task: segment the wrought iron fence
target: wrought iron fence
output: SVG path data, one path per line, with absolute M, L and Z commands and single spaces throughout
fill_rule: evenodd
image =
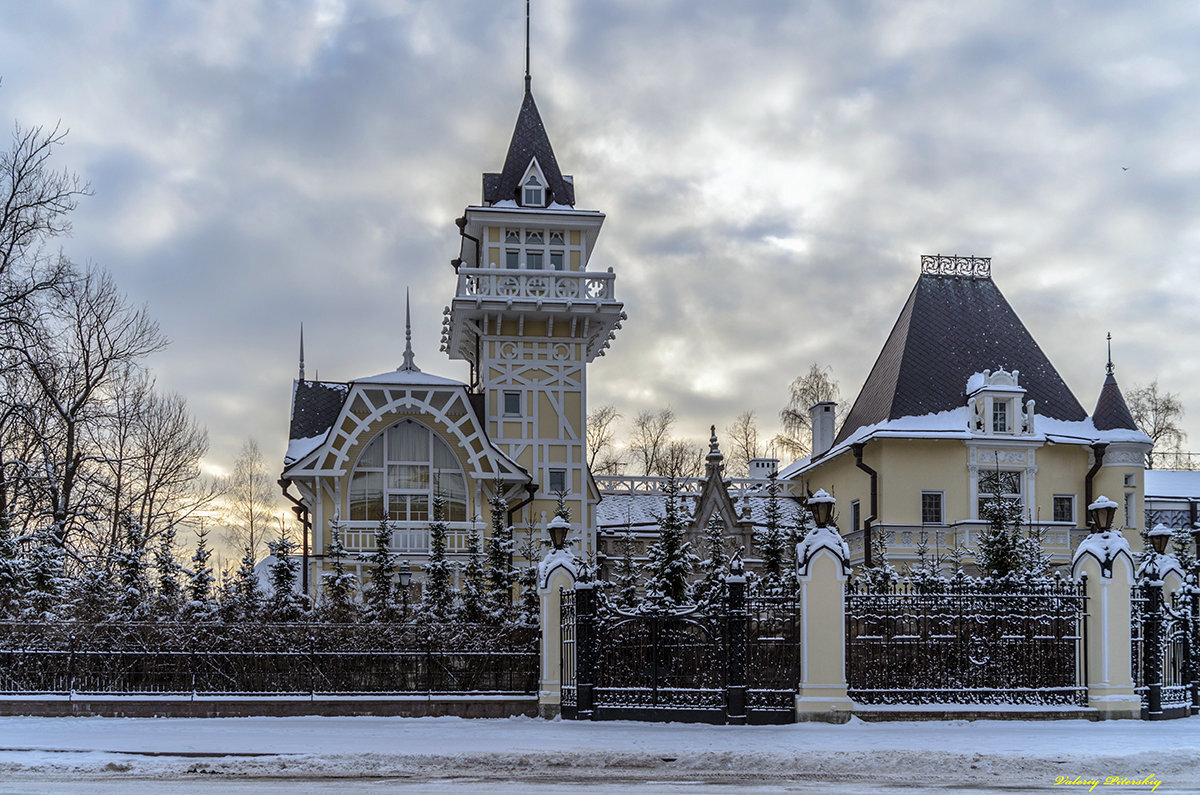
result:
M 901 582 L 883 590 L 873 590 L 865 583 L 848 583 L 846 595 L 847 675 L 849 694 L 856 701 L 875 704 L 991 703 L 1086 705 L 1086 582 L 1006 583 L 968 580 L 934 591 Z
M 26 623 L 0 622 L 0 694 L 42 694 L 273 695 L 497 692 L 536 693 L 538 679 L 537 628 L 472 625 L 453 635 L 410 624 L 334 624 Z
M 562 713 L 566 718 L 675 720 L 717 723 L 778 723 L 795 721 L 795 696 L 800 679 L 800 606 L 796 597 L 744 597 L 745 583 L 735 582 L 723 591 L 721 602 L 703 611 L 695 607 L 627 612 L 610 607 L 592 585 L 563 593 Z
M 1157 585 L 1159 605 L 1152 604 L 1150 589 L 1157 586 L 1137 585 L 1131 591 L 1131 666 L 1136 692 L 1140 695 L 1147 716 L 1163 714 L 1181 716 L 1189 714 L 1196 695 L 1196 673 L 1192 667 L 1194 623 L 1191 594 L 1177 592 L 1171 594 L 1169 605 L 1162 598 L 1161 587 Z M 1151 695 L 1152 685 L 1158 688 L 1157 700 Z

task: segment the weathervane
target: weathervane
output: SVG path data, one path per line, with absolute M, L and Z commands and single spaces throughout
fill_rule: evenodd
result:
M 1106 337 L 1107 339 L 1108 358 L 1107 365 L 1107 374 L 1111 376 L 1114 372 L 1111 350 L 1111 341 L 1112 337 L 1111 332 L 1108 332 Z
M 530 91 L 531 85 L 530 60 L 530 0 L 526 0 L 526 15 L 525 66 L 525 88 L 527 92 Z

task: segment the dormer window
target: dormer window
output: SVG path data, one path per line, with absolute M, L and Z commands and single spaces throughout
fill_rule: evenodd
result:
M 523 195 L 523 205 L 528 206 L 544 206 L 544 187 L 536 175 L 531 174 L 524 184 Z
M 992 405 L 992 433 L 1006 433 L 1010 432 L 1009 416 L 1009 405 L 1007 401 L 1001 400 L 995 400 Z

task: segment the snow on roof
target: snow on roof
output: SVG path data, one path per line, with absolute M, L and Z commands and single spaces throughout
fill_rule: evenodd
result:
M 657 493 L 638 493 L 634 494 L 605 494 L 597 507 L 596 516 L 599 527 L 609 532 L 616 532 L 627 526 L 637 528 L 656 526 L 658 517 L 664 514 L 664 496 Z M 756 526 L 765 526 L 768 499 L 765 495 L 733 492 L 731 496 L 738 514 L 731 518 L 737 521 L 751 520 Z M 782 523 L 790 524 L 795 521 L 799 507 L 791 497 L 780 496 Z M 678 497 L 681 514 L 689 520 L 694 517 L 698 500 L 698 496 L 685 494 Z
M 800 459 L 780 472 L 780 478 L 792 477 L 847 451 L 855 444 L 879 438 L 932 439 L 955 439 L 992 438 L 972 433 L 968 428 L 967 406 L 963 406 L 952 410 L 917 416 L 906 416 L 861 427 L 821 456 Z M 1013 437 L 1022 440 L 1064 443 L 1089 444 L 1101 442 L 1114 443 L 1120 442 L 1150 444 L 1151 440 L 1141 431 L 1124 429 L 1098 430 L 1090 417 L 1080 421 L 1062 420 L 1038 414 L 1036 418 L 1036 431 L 1033 435 Z
M 465 383 L 452 379 L 416 370 L 392 370 L 379 374 L 357 379 L 353 379 L 352 383 L 359 384 L 365 383 L 416 386 L 466 386 Z
M 1158 470 L 1145 470 L 1145 495 L 1147 499 L 1155 498 L 1164 499 L 1200 499 L 1200 471 Z
M 328 432 L 314 436 L 300 439 L 290 439 L 284 459 L 285 465 L 289 465 L 303 458 L 308 455 L 319 446 L 326 439 Z

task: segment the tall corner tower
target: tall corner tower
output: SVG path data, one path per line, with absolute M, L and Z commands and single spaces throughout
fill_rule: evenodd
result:
M 613 270 L 595 271 L 588 267 L 604 218 L 600 211 L 577 209 L 572 176 L 562 175 L 527 80 L 524 97 L 501 173 L 484 173 L 482 203 L 468 207 L 458 221 L 462 242 L 460 257 L 454 260 L 458 286 L 444 322 L 443 349 L 452 359 L 464 359 L 471 365 L 471 388 L 481 396 L 490 439 L 529 472 L 537 489 L 525 517 L 536 526 L 553 514 L 559 492 L 564 494 L 574 530 L 580 531 L 583 552 L 595 551 L 595 504 L 600 498 L 586 463 L 587 365 L 606 351 L 625 317 L 622 304 L 615 299 Z

